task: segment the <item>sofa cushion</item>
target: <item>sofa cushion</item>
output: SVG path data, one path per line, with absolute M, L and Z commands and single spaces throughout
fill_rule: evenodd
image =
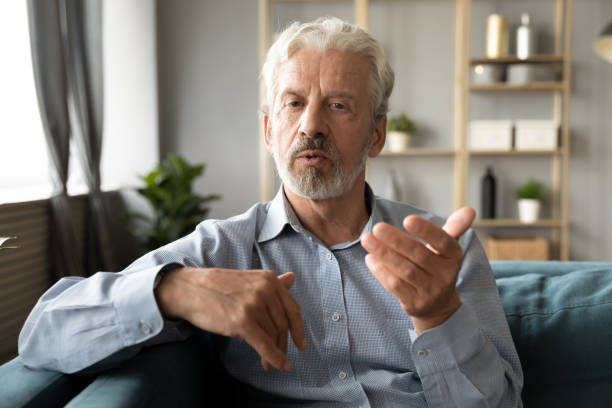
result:
M 91 382 L 93 377 L 75 374 L 67 375 L 56 372 L 40 370 L 31 370 L 22 364 L 21 359 L 18 357 L 0 366 L 0 407 L 29 407 L 33 408 L 40 407 L 50 408 L 55 407 L 62 407 Z
M 587 400 L 589 407 L 612 407 L 612 331 L 612 263 L 527 262 L 492 262 L 502 302 L 512 334 L 525 374 L 524 399 L 527 406 L 577 406 L 583 405 Z

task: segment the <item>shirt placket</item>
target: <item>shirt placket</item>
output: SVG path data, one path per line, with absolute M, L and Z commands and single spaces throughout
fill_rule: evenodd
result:
M 328 364 L 329 373 L 333 386 L 346 389 L 354 387 L 355 376 L 351 366 L 348 332 L 345 303 L 339 264 L 333 252 L 322 245 L 318 245 L 318 249 L 322 274 L 325 278 L 325 283 L 322 288 L 323 298 L 324 327 L 326 335 L 324 345 L 329 357 Z

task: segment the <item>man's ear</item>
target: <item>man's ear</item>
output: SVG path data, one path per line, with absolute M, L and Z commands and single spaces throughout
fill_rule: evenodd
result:
M 375 126 L 373 132 L 374 143 L 372 145 L 367 155 L 372 158 L 378 156 L 385 145 L 386 138 L 387 118 L 386 114 Z
M 270 153 L 272 153 L 271 133 L 270 120 L 268 115 L 264 115 L 263 118 L 264 134 L 264 138 L 266 150 Z

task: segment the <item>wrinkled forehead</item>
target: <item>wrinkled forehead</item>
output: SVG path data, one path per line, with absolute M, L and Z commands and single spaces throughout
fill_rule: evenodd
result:
M 367 98 L 371 73 L 371 67 L 369 61 L 364 57 L 355 53 L 338 50 L 320 50 L 307 48 L 297 51 L 286 60 L 279 65 L 275 87 L 275 96 L 289 89 L 297 89 L 310 90 L 314 87 L 318 87 L 321 92 L 350 92 Z

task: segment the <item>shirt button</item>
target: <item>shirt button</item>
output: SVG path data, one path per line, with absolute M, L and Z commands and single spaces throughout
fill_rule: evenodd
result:
M 142 333 L 147 334 L 147 335 L 151 333 L 151 329 L 149 325 L 145 322 L 140 320 L 139 327 Z
M 328 252 L 327 254 L 327 258 L 328 260 L 332 260 L 333 257 L 331 252 Z
M 335 311 L 332 315 L 331 319 L 335 322 L 339 321 L 340 317 L 340 315 L 336 312 Z
M 338 374 L 339 379 L 341 379 L 341 380 L 345 379 L 347 375 L 344 371 L 340 371 Z
M 417 354 L 418 356 L 423 358 L 427 357 L 430 353 L 430 350 L 428 349 L 420 349 L 422 350 L 418 350 Z

